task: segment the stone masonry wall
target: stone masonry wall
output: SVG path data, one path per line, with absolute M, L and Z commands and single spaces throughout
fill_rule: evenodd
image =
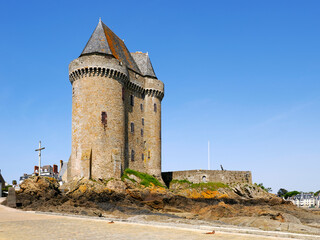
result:
M 125 168 L 129 168 L 150 174 L 161 180 L 161 102 L 164 92 L 164 85 L 160 80 L 150 77 L 145 77 L 129 69 L 116 59 L 110 56 L 94 55 L 84 55 L 71 62 L 69 66 L 69 75 L 72 86 L 72 148 L 71 157 L 68 164 L 68 181 L 77 178 L 109 179 L 109 178 L 120 178 Z M 134 124 L 134 130 L 131 132 L 131 124 Z M 131 96 L 133 96 L 133 104 L 131 104 Z
M 170 181 L 175 180 L 187 180 L 194 183 L 209 182 L 221 182 L 226 184 L 237 183 L 237 182 L 244 183 L 252 184 L 252 176 L 251 171 L 233 171 L 211 170 L 188 170 L 186 171 L 185 171 L 162 172 L 162 177 L 167 186 L 168 184 L 169 186 Z
M 135 91 L 131 89 L 126 89 L 126 112 L 128 116 L 127 129 L 128 141 L 127 143 L 128 147 L 127 151 L 128 165 L 129 168 L 143 172 L 147 172 L 142 157 L 145 151 L 144 146 L 144 127 L 142 124 L 142 120 L 144 117 L 144 100 L 142 92 Z M 133 96 L 133 107 L 131 104 L 131 96 Z M 131 132 L 131 124 L 133 124 L 134 128 Z M 133 157 L 132 155 L 132 151 L 134 151 Z M 142 109 L 141 107 L 142 104 Z
M 148 89 L 144 91 L 135 91 L 130 89 L 126 90 L 126 98 L 128 98 L 126 110 L 128 114 L 128 149 L 127 153 L 128 159 L 128 164 L 129 168 L 139 171 L 148 173 L 149 174 L 155 176 L 161 180 L 161 97 L 158 93 L 163 93 L 163 83 L 157 79 L 139 76 L 141 75 L 129 70 L 130 81 L 139 84 L 144 83 L 144 88 L 148 87 Z M 134 105 L 130 106 L 130 95 L 134 96 Z M 131 132 L 131 123 L 134 123 L 134 132 Z M 134 150 L 134 160 L 132 160 L 131 151 Z
M 74 80 L 72 83 L 73 90 L 72 107 L 72 145 L 71 160 L 69 166 L 71 169 L 70 179 L 83 177 L 88 178 L 100 178 L 107 179 L 113 177 L 120 177 L 123 168 L 125 137 L 125 115 L 124 102 L 121 95 L 126 72 L 126 68 L 122 67 L 116 59 L 109 59 L 103 56 L 83 56 L 73 61 L 69 67 L 70 73 L 74 73 Z

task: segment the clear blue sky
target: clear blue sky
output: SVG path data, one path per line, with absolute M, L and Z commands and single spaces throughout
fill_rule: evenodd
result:
M 68 64 L 80 54 L 98 22 L 99 16 L 125 42 L 130 51 L 148 51 L 158 78 L 165 83 L 165 95 L 162 112 L 163 170 L 205 169 L 207 165 L 207 140 L 211 141 L 211 165 L 217 170 L 221 163 L 226 170 L 252 170 L 253 182 L 260 182 L 276 191 L 281 187 L 291 190 L 315 191 L 320 189 L 319 179 L 320 161 L 320 22 L 320 1 L 248 1 L 221 1 L 162 1 L 3 1 L 1 5 L 0 26 L 1 33 L 0 42 L 0 114 L 0 146 L 1 154 L 0 167 L 6 180 L 18 179 L 21 174 L 31 172 L 38 159 L 35 149 L 41 139 L 46 149 L 43 153 L 43 164 L 58 163 L 60 159 L 68 160 L 71 148 L 71 85 L 68 79 Z

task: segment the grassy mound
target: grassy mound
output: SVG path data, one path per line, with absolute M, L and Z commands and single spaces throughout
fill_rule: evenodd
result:
M 123 180 L 127 179 L 133 182 L 137 182 L 136 180 L 130 177 L 130 175 L 134 175 L 136 177 L 140 179 L 139 184 L 140 184 L 146 187 L 152 186 L 152 185 L 160 187 L 164 187 L 156 178 L 148 174 L 136 171 L 128 168 L 128 169 L 125 170 L 123 174 L 122 179 Z

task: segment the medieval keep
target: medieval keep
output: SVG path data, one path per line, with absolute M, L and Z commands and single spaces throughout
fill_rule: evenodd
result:
M 68 164 L 67 175 L 68 180 L 79 178 L 107 179 L 121 177 L 124 169 L 128 168 L 147 173 L 161 179 L 161 101 L 164 96 L 164 83 L 156 78 L 148 53 L 139 52 L 130 53 L 122 40 L 115 34 L 100 20 L 79 58 L 72 61 L 69 66 L 69 78 L 72 85 L 72 148 L 70 160 Z
M 85 178 L 90 179 L 101 179 L 120 178 L 126 168 L 149 174 L 155 177 L 168 186 L 172 179 L 187 180 L 195 183 L 204 182 L 222 182 L 227 184 L 239 182 L 246 183 L 252 183 L 252 176 L 250 171 L 200 170 L 191 170 L 167 172 L 161 172 L 161 102 L 164 96 L 164 83 L 156 78 L 148 53 L 139 52 L 130 53 L 121 39 L 116 35 L 100 20 L 79 58 L 72 61 L 69 66 L 69 78 L 72 85 L 72 147 L 71 156 L 66 167 L 61 168 L 62 181 L 66 182 L 75 179 Z

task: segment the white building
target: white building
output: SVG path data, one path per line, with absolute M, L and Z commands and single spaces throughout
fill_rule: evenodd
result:
M 320 208 L 320 195 L 316 196 L 313 195 L 315 194 L 309 193 L 305 193 L 301 192 L 301 193 L 295 196 L 291 197 L 290 196 L 287 200 L 291 201 L 293 204 L 299 207 L 308 208 Z

